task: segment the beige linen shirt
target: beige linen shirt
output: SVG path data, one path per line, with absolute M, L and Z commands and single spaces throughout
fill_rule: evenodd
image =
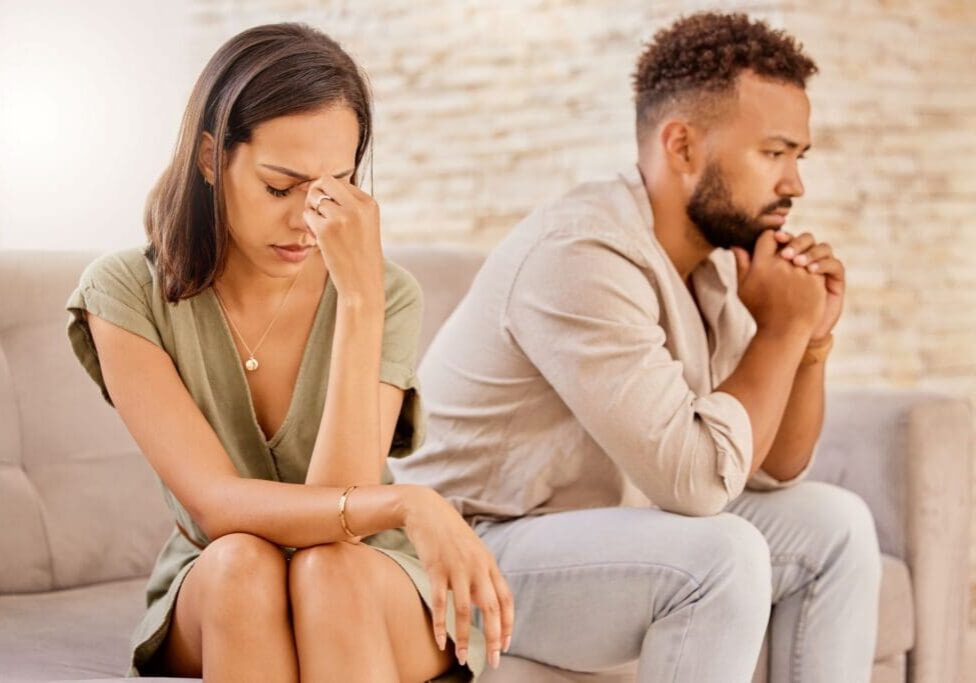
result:
M 798 481 L 779 482 L 761 470 L 749 479 L 753 442 L 749 415 L 734 396 L 714 389 L 733 372 L 756 330 L 754 321 L 737 296 L 735 266 L 731 252 L 717 249 L 690 277 L 694 297 L 653 234 L 651 206 L 636 167 L 610 181 L 585 184 L 526 217 L 487 259 L 464 300 L 439 332 L 419 370 L 429 417 L 426 443 L 412 455 L 391 463 L 396 481 L 432 485 L 470 519 L 499 519 L 594 507 L 651 504 L 673 512 L 696 515 L 718 513 L 746 487 L 771 489 Z

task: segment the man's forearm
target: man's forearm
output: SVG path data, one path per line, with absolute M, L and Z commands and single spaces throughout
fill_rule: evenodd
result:
M 762 465 L 764 471 L 780 481 L 790 480 L 801 472 L 811 457 L 822 427 L 824 411 L 825 375 L 825 361 L 821 360 L 812 364 L 799 366 L 785 411 L 774 441 Z
M 762 464 L 772 447 L 789 406 L 799 363 L 805 349 L 809 332 L 802 328 L 791 327 L 781 331 L 758 330 L 736 369 L 716 390 L 731 394 L 739 400 L 749 415 L 753 434 L 753 459 L 751 472 L 755 472 Z

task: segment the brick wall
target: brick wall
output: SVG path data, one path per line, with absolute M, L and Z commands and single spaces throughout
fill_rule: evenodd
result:
M 445 241 L 491 247 L 533 206 L 581 181 L 610 173 L 635 159 L 629 77 L 642 41 L 679 14 L 710 7 L 716 3 L 657 1 L 463 0 L 319 2 L 193 0 L 194 41 L 188 46 L 201 66 L 221 41 L 245 27 L 269 21 L 306 20 L 341 41 L 370 73 L 376 97 L 375 193 L 383 205 L 385 236 L 390 241 Z M 804 169 L 807 192 L 790 221 L 793 229 L 809 229 L 834 244 L 849 268 L 850 292 L 830 370 L 833 384 L 930 388 L 976 397 L 976 36 L 976 4 L 968 0 L 773 0 L 725 3 L 790 30 L 804 42 L 822 70 L 812 83 L 814 148 Z M 974 586 L 976 590 L 976 546 L 973 542 Z

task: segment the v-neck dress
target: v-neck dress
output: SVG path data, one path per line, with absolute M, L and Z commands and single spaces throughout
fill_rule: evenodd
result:
M 293 483 L 303 483 L 324 409 L 336 315 L 337 292 L 329 279 L 320 299 L 286 417 L 274 435 L 268 440 L 258 423 L 240 358 L 212 288 L 174 305 L 166 301 L 145 248 L 135 248 L 103 256 L 87 267 L 68 301 L 68 335 L 74 351 L 91 378 L 98 384 L 105 400 L 111 403 L 85 314 L 85 310 L 162 348 L 172 359 L 187 390 L 208 421 L 241 476 Z M 422 295 L 416 280 L 403 269 L 388 261 L 385 265 L 386 307 L 379 380 L 406 391 L 389 456 L 395 458 L 410 454 L 423 440 L 423 421 L 414 364 L 422 314 Z M 178 500 L 163 484 L 163 494 L 176 523 L 156 562 L 147 587 L 147 611 L 132 637 L 131 675 L 148 675 L 148 666 L 167 636 L 181 583 L 209 540 Z M 428 578 L 403 530 L 394 528 L 367 538 L 362 541 L 396 561 L 412 580 L 429 611 L 432 600 Z M 485 648 L 482 633 L 473 627 L 467 667 L 456 667 L 438 681 L 466 681 L 479 674 L 485 665 Z M 448 609 L 448 632 L 454 637 L 453 609 Z M 383 484 L 393 483 L 388 466 L 384 471 Z

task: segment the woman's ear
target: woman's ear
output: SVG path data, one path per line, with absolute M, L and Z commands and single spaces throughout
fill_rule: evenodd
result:
M 213 185 L 215 180 L 214 161 L 214 154 L 215 148 L 213 136 L 208 132 L 204 131 L 201 136 L 200 143 L 198 147 L 197 165 L 199 170 L 208 184 Z

